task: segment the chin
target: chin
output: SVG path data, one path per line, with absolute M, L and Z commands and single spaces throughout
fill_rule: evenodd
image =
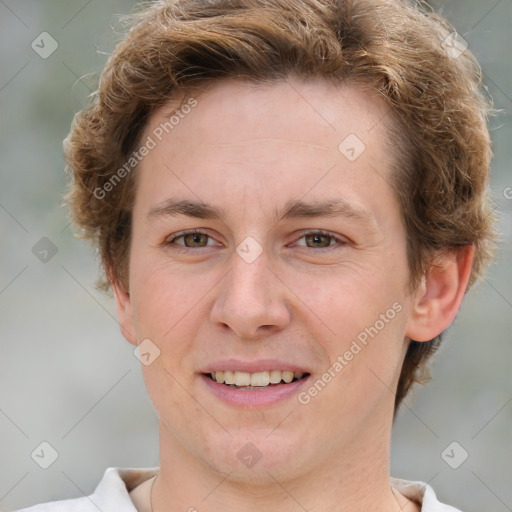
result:
M 304 471 L 307 465 L 305 458 L 303 442 L 292 442 L 284 436 L 278 436 L 273 440 L 269 439 L 269 429 L 264 434 L 238 436 L 229 439 L 229 443 L 219 449 L 222 443 L 216 443 L 207 450 L 208 458 L 205 457 L 205 451 L 200 455 L 204 463 L 220 475 L 229 480 L 241 483 L 266 486 L 276 484 L 276 480 L 279 482 L 295 478 L 295 468 L 300 468 L 300 472 Z M 294 472 L 290 472 L 293 467 Z

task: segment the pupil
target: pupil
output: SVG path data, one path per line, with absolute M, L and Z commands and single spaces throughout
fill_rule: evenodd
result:
M 324 243 L 322 244 L 322 238 L 325 240 L 323 241 L 327 241 L 327 245 L 329 245 L 327 239 L 330 237 L 327 235 L 312 235 L 313 243 L 316 244 L 321 244 L 324 246 L 326 246 L 326 244 Z
M 191 233 L 193 234 L 188 234 L 186 238 L 187 240 L 186 245 L 188 246 L 196 244 L 200 244 L 202 240 L 201 237 L 204 237 L 205 235 L 198 233 Z M 189 239 L 192 242 L 188 242 Z

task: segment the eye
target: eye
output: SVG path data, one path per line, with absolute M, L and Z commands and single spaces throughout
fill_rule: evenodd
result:
M 172 245 L 185 248 L 200 248 L 218 245 L 213 238 L 204 232 L 194 229 L 173 234 L 165 240 L 165 245 L 172 246 Z M 326 249 L 338 245 L 345 245 L 349 242 L 343 238 L 324 231 L 312 231 L 303 233 L 296 243 L 296 245 L 312 249 Z M 304 243 L 299 242 L 304 239 Z
M 166 240 L 166 245 L 171 245 L 173 244 L 183 246 L 189 248 L 198 248 L 205 247 L 209 245 L 215 245 L 215 243 L 208 243 L 209 240 L 214 241 L 211 237 L 205 233 L 197 230 L 191 230 L 185 231 L 173 235 Z M 178 242 L 178 240 L 183 240 L 183 242 Z
M 346 245 L 347 241 L 328 232 L 322 231 L 315 231 L 311 232 L 305 233 L 298 239 L 300 240 L 305 240 L 305 244 L 299 243 L 296 245 L 304 246 L 308 248 L 324 248 L 331 247 L 337 244 L 342 245 Z

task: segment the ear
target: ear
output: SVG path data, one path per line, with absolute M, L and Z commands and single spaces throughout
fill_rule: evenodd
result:
M 117 280 L 112 280 L 111 284 L 113 291 L 116 304 L 117 313 L 121 331 L 126 340 L 132 344 L 137 345 L 137 340 L 133 317 L 133 312 L 130 295 L 126 290 L 125 286 Z
M 474 253 L 474 246 L 466 246 L 449 251 L 436 258 L 415 293 L 415 296 L 405 335 L 410 339 L 417 341 L 427 341 L 431 340 L 444 331 L 453 321 L 463 299 L 471 273 Z

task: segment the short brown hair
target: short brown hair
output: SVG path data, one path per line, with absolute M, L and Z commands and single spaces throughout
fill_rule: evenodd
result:
M 393 182 L 407 231 L 411 290 L 416 286 L 437 252 L 474 244 L 475 256 L 469 286 L 481 275 L 494 250 L 493 217 L 487 192 L 489 163 L 491 154 L 487 122 L 489 105 L 481 91 L 481 71 L 469 49 L 458 55 L 450 51 L 447 42 L 456 40 L 456 33 L 446 20 L 429 10 L 426 4 L 392 0 L 164 0 L 151 3 L 132 19 L 131 28 L 110 57 L 89 105 L 76 115 L 64 147 L 71 179 L 68 197 L 72 217 L 98 249 L 108 279 L 128 286 L 128 274 L 131 214 L 135 191 L 133 172 L 117 183 L 112 181 L 137 146 L 141 134 L 152 112 L 172 99 L 221 80 L 242 79 L 257 83 L 268 83 L 294 76 L 304 80 L 319 79 L 365 87 L 377 92 L 389 107 L 389 144 L 395 156 Z M 411 341 L 400 376 L 395 403 L 395 410 L 414 382 L 420 382 L 428 360 L 440 344 L 441 335 L 427 343 Z M 96 193 L 108 189 L 108 199 Z

